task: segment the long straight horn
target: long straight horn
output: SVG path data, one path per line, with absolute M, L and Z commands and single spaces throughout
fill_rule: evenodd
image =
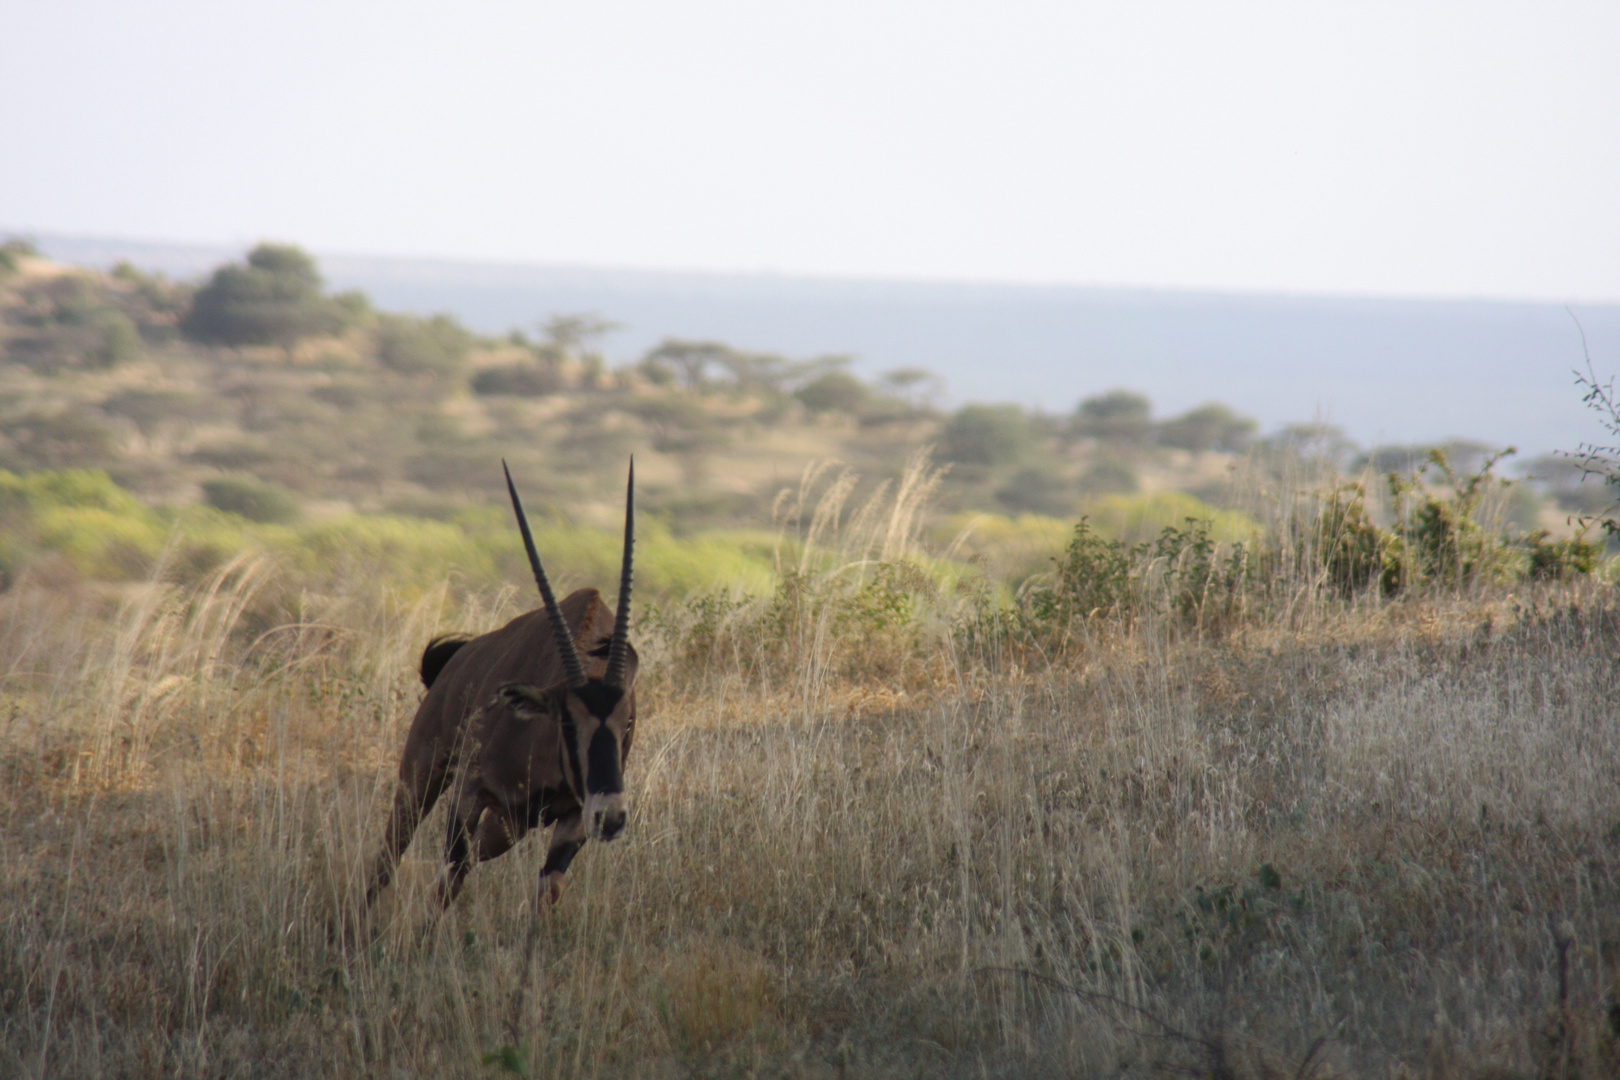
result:
M 504 458 L 502 463 L 508 488 L 526 551 L 542 600 L 550 618 L 554 638 L 570 689 L 578 690 L 586 684 L 587 679 L 572 633 L 554 596 L 548 579 L 544 571 L 520 500 Z
M 631 456 L 627 489 L 621 575 L 615 622 L 603 684 L 623 690 L 627 660 L 633 572 L 634 522 L 634 460 Z

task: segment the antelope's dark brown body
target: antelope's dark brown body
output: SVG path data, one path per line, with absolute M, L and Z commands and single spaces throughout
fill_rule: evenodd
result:
M 515 619 L 502 628 L 464 641 L 437 639 L 423 653 L 421 673 L 428 690 L 415 715 L 401 757 L 394 803 L 366 897 L 368 906 L 389 882 L 418 826 L 445 791 L 451 792 L 443 897 L 446 903 L 455 898 L 472 864 L 501 855 L 534 828 L 555 824 L 541 883 L 542 894 L 556 900 L 569 863 L 589 836 L 612 840 L 623 830 L 628 815 L 622 775 L 634 735 L 637 656 L 628 641 L 634 541 L 634 463 L 627 487 L 623 560 L 617 609 L 610 611 L 595 588 L 578 589 L 558 604 L 543 569 L 514 485 L 506 477 L 514 509 L 544 606 Z

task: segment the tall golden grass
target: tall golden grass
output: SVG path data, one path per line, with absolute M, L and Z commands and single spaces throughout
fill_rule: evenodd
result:
M 1292 598 L 1216 633 L 1155 612 L 1084 635 L 1060 658 L 1031 649 L 963 649 L 959 626 L 985 592 L 930 572 L 916 536 L 931 477 L 920 463 L 897 495 L 844 514 L 852 484 L 816 476 L 779 508 L 791 533 L 774 597 L 700 597 L 643 619 L 643 725 L 628 771 L 635 805 L 627 838 L 582 852 L 561 905 L 542 920 L 531 984 L 512 1013 L 542 845 L 532 842 L 474 872 L 460 901 L 441 917 L 432 896 L 441 832 L 430 822 L 368 924 L 351 919 L 416 698 L 415 656 L 435 631 L 490 628 L 530 605 L 526 593 L 433 592 L 406 606 L 355 597 L 314 602 L 295 619 L 265 626 L 255 602 L 277 569 L 241 560 L 189 591 L 153 582 L 112 599 L 24 577 L 0 601 L 0 1074 L 22 1076 L 806 1076 L 1614 1076 L 1620 1065 L 1620 612 L 1603 584 L 1498 587 L 1351 603 L 1324 598 L 1302 575 Z

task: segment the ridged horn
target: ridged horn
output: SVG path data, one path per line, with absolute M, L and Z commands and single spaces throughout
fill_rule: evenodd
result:
M 550 618 L 554 638 L 563 665 L 569 689 L 578 690 L 586 684 L 587 678 L 572 633 L 554 596 L 548 579 L 544 571 L 520 500 L 506 463 L 503 458 L 503 471 L 526 551 L 542 600 Z
M 623 690 L 627 660 L 633 574 L 634 521 L 634 462 L 631 456 L 627 489 L 621 573 L 615 623 L 612 634 L 606 670 L 602 680 L 605 685 Z

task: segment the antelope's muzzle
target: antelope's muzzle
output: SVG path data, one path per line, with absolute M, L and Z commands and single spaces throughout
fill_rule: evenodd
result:
M 623 832 L 627 821 L 627 807 L 622 793 L 588 796 L 584 813 L 586 825 L 590 836 L 605 841 L 613 840 Z

